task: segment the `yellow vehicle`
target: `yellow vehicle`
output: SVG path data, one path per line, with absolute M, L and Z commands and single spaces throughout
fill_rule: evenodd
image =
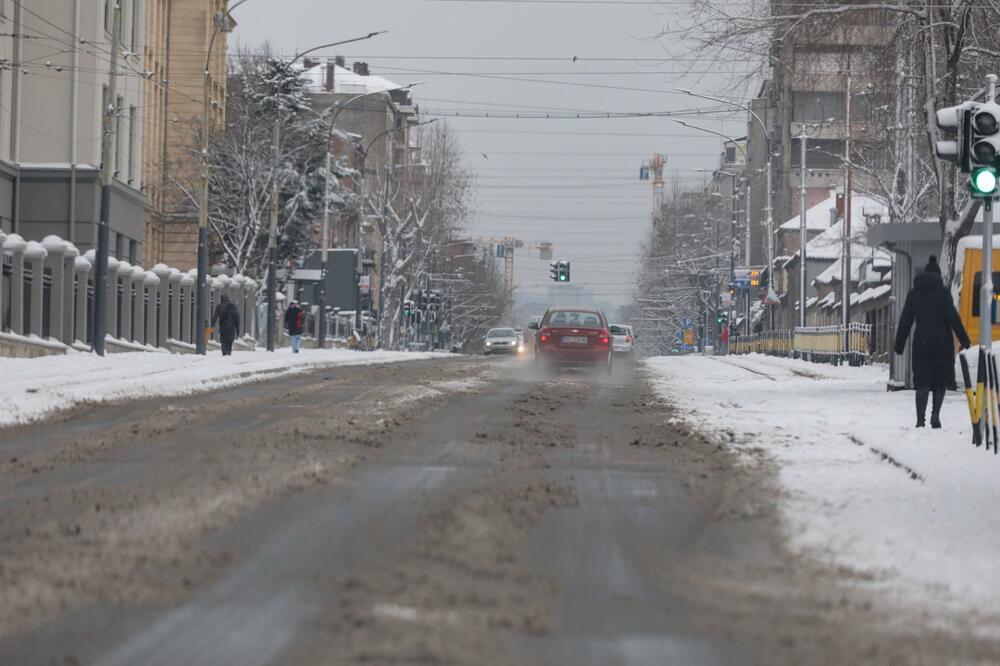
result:
M 956 279 L 960 280 L 958 309 L 960 317 L 973 345 L 979 345 L 980 306 L 983 256 L 982 247 L 982 236 L 968 236 L 959 241 L 956 256 Z M 994 247 L 992 255 L 994 294 L 994 305 L 1000 292 L 1000 247 L 996 244 L 1000 237 L 994 237 Z M 1000 326 L 994 313 L 992 340 L 1000 340 Z M 993 309 L 1000 308 L 1000 304 Z

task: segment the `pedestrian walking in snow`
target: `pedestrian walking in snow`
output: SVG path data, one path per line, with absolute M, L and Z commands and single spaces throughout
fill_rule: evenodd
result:
M 305 311 L 293 300 L 285 312 L 285 323 L 290 339 L 293 353 L 299 353 L 301 345 L 301 337 L 304 329 L 305 319 Z
M 954 363 L 956 359 L 953 332 L 964 350 L 971 344 L 949 292 L 943 283 L 940 268 L 935 257 L 931 256 L 923 271 L 914 278 L 913 287 L 907 296 L 897 329 L 894 349 L 897 354 L 903 354 L 911 326 L 915 323 L 912 345 L 912 365 L 916 395 L 917 427 L 925 426 L 925 415 L 929 394 L 933 397 L 931 420 L 931 428 L 941 428 L 940 412 L 946 389 L 955 385 Z
M 240 317 L 238 309 L 230 300 L 227 295 L 222 295 L 212 317 L 212 327 L 218 327 L 223 357 L 231 355 L 233 344 L 240 331 Z

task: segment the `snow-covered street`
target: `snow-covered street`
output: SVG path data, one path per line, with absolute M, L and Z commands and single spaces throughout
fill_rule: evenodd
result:
M 971 444 L 971 428 L 964 394 L 949 392 L 942 412 L 943 430 L 914 429 L 913 392 L 887 393 L 885 367 L 836 367 L 757 355 L 721 357 L 698 356 L 653 358 L 646 363 L 657 390 L 683 413 L 691 425 L 721 433 L 748 456 L 768 457 L 779 466 L 785 528 L 793 549 L 844 568 L 857 585 L 874 586 L 891 601 L 984 616 L 981 629 L 1000 630 L 1000 571 L 995 560 L 1000 549 L 1000 483 L 1000 460 Z
M 102 358 L 92 354 L 72 352 L 68 354 L 37 359 L 0 358 L 0 401 L 5 406 L 0 412 L 0 427 L 31 422 L 83 403 L 98 403 L 129 399 L 186 395 L 309 370 L 317 367 L 369 365 L 445 357 L 449 354 L 412 352 L 357 352 L 353 351 L 304 349 L 297 355 L 286 349 L 272 355 L 260 350 L 226 357 L 216 354 L 206 356 L 145 353 L 112 354 Z

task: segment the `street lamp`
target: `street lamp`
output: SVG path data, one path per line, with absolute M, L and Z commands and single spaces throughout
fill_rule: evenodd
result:
M 241 0 L 225 11 L 216 13 L 213 19 L 214 27 L 207 50 L 203 78 L 203 98 L 201 138 L 201 190 L 200 194 L 197 257 L 196 304 L 196 353 L 205 355 L 207 342 L 205 332 L 207 316 L 207 243 L 209 184 L 209 167 L 208 163 L 210 124 L 210 73 L 211 59 L 215 42 L 219 34 L 232 32 L 236 25 L 230 13 L 249 0 Z
M 280 130 L 281 114 L 280 110 L 281 80 L 277 75 L 275 90 L 275 120 L 272 136 L 272 172 L 271 215 L 268 242 L 267 321 L 267 351 L 274 352 L 276 327 L 276 288 L 277 252 L 278 194 L 278 177 L 280 142 Z M 361 37 L 320 45 L 301 52 L 281 66 L 279 74 L 284 74 L 299 60 L 309 54 L 319 50 L 370 39 L 388 31 L 376 31 Z
M 768 273 L 768 288 L 767 301 L 776 301 L 776 294 L 773 287 L 774 255 L 773 241 L 774 237 L 773 218 L 773 144 L 770 133 L 761 117 L 748 105 L 741 104 L 721 98 L 694 92 L 688 89 L 676 88 L 674 91 L 697 97 L 730 105 L 747 111 L 759 125 L 765 138 L 765 148 L 767 157 L 766 166 L 766 217 L 767 239 Z M 750 238 L 750 228 L 748 223 L 747 230 L 747 246 L 748 258 L 747 263 L 749 266 Z M 769 328 L 773 328 L 773 310 L 769 307 Z
M 328 262 L 329 230 L 329 204 L 332 163 L 330 146 L 338 117 L 342 111 L 354 102 L 363 98 L 376 95 L 387 95 L 397 91 L 409 90 L 425 82 L 415 82 L 404 86 L 383 90 L 372 91 L 357 95 L 347 100 L 343 104 L 337 103 L 337 108 L 333 115 L 327 137 L 327 147 L 323 221 L 321 239 L 321 276 L 318 303 L 320 320 L 318 334 L 318 348 L 324 348 L 326 335 L 326 318 L 325 314 L 326 300 L 326 281 Z M 360 328 L 360 298 L 356 292 L 356 326 Z M 360 231 L 356 239 L 358 259 L 361 257 Z
M 736 183 L 737 173 L 721 169 L 708 170 L 704 169 L 696 169 L 693 171 L 704 173 L 710 172 L 716 175 L 723 175 L 730 176 L 732 180 L 731 206 L 732 210 L 731 220 L 733 240 L 734 244 L 736 240 L 737 190 Z M 716 217 L 716 273 L 720 272 L 719 262 L 721 257 L 719 253 L 721 242 L 719 221 Z M 731 262 L 730 271 L 730 287 L 735 280 L 735 244 L 730 253 Z M 715 326 L 716 340 L 716 348 L 720 347 L 718 337 L 721 332 Z M 716 295 L 716 313 L 722 308 Z M 722 193 L 714 192 L 710 195 L 722 198 Z M 731 324 L 734 320 L 731 309 L 729 319 Z

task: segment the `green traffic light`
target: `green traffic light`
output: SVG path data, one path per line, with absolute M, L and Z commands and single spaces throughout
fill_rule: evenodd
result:
M 998 175 L 996 170 L 992 167 L 982 167 L 973 171 L 970 182 L 973 195 L 983 197 L 992 195 L 996 193 L 998 185 Z
M 563 281 L 563 282 L 567 281 L 567 276 L 564 274 L 560 274 L 559 277 L 559 281 Z

